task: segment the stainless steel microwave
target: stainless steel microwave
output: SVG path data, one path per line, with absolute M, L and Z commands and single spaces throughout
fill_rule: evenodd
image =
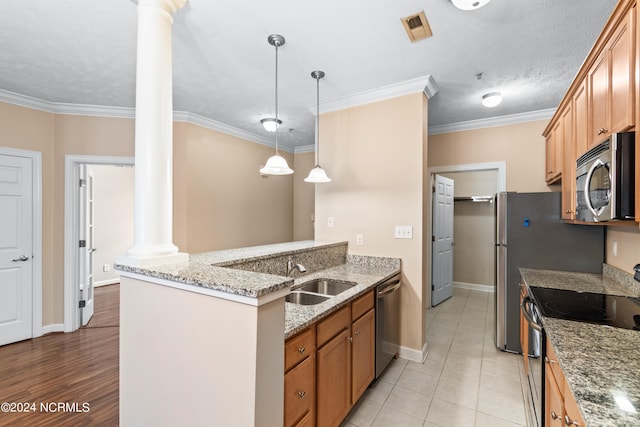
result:
M 588 222 L 597 222 L 617 219 L 621 220 L 634 219 L 635 191 L 635 132 L 613 133 L 610 138 L 594 147 L 576 160 L 576 219 Z

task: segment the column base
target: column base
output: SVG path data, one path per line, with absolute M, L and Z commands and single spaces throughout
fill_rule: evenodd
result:
M 133 267 L 139 267 L 144 268 L 154 266 L 184 262 L 189 262 L 189 253 L 176 253 L 167 255 L 141 256 L 136 256 L 128 254 L 120 256 L 116 258 L 116 263 Z

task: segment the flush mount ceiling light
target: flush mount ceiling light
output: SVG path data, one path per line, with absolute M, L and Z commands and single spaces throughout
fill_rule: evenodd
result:
M 491 92 L 493 93 L 488 93 L 482 96 L 482 105 L 486 107 L 491 108 L 496 106 L 500 104 L 502 100 L 502 96 L 500 92 Z
M 277 121 L 275 118 L 265 118 L 260 121 L 264 128 L 266 130 L 270 132 L 275 132 L 277 127 L 282 124 L 282 121 L 278 119 Z
M 316 121 L 315 144 L 315 167 L 310 172 L 307 178 L 304 179 L 305 182 L 314 183 L 324 183 L 331 182 L 331 179 L 326 174 L 326 173 L 319 164 L 319 82 L 326 74 L 322 71 L 317 70 L 310 73 L 315 80 L 316 78 L 317 88 L 317 108 Z
M 474 10 L 479 8 L 487 4 L 491 0 L 451 0 L 454 6 L 462 10 Z
M 267 160 L 266 165 L 260 169 L 260 173 L 264 175 L 285 175 L 292 174 L 294 171 L 290 169 L 286 161 L 286 159 L 279 155 L 278 148 L 278 126 L 276 125 L 274 130 L 275 136 L 275 154 Z M 268 37 L 269 44 L 275 47 L 275 123 L 281 123 L 278 119 L 278 47 L 279 47 L 285 44 L 285 38 L 278 34 L 273 34 Z

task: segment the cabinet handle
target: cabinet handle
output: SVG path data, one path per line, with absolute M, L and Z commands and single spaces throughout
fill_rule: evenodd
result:
M 359 330 L 355 332 L 355 335 L 358 336 L 361 334 L 361 330 L 360 332 Z
M 304 347 L 300 347 L 302 348 L 298 348 L 298 352 L 301 354 L 305 352 L 306 350 L 306 348 Z
M 562 418 L 556 414 L 555 411 L 551 411 L 551 417 L 554 421 L 555 420 Z
M 298 398 L 302 399 L 306 396 L 306 392 L 305 391 L 301 391 L 297 393 Z
M 548 364 L 553 364 L 557 362 L 555 361 L 550 359 L 546 356 L 545 355 L 544 361 Z
M 353 337 L 349 336 L 351 337 L 348 337 L 348 341 L 352 343 L 353 341 Z
M 569 415 L 565 415 L 564 418 L 565 425 L 570 426 L 579 426 L 581 425 L 577 422 L 572 420 L 567 416 Z
M 568 210 L 564 213 L 569 214 L 573 213 L 572 212 L 571 210 Z

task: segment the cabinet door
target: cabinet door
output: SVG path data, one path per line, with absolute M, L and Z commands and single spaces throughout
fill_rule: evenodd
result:
M 545 411 L 544 418 L 545 422 L 544 425 L 548 427 L 563 427 L 564 406 L 563 397 L 559 388 L 555 380 L 550 368 L 546 365 L 545 378 Z
M 568 387 L 568 384 L 565 383 L 564 398 L 564 405 L 565 425 L 570 426 L 580 426 L 585 427 L 586 423 L 582 417 L 574 397 L 571 391 Z
M 574 121 L 575 156 L 576 159 L 586 152 L 589 146 L 588 119 L 587 88 L 587 81 L 585 80 L 576 90 L 573 99 Z M 575 164 L 573 166 L 575 170 Z
M 611 89 L 610 132 L 618 132 L 626 130 L 634 125 L 634 81 L 635 75 L 634 71 L 635 25 L 635 9 L 631 9 L 614 34 L 609 45 L 611 70 Z
M 369 311 L 353 323 L 352 328 L 353 343 L 352 348 L 352 402 L 354 405 L 375 377 L 375 309 L 370 309 Z
M 608 127 L 609 119 L 609 108 L 608 104 L 609 90 L 608 50 L 604 50 L 597 59 L 594 65 L 588 73 L 590 108 L 589 143 L 589 148 L 605 140 L 609 131 Z
M 313 418 L 315 402 L 316 374 L 315 370 L 316 366 L 315 356 L 312 354 L 285 375 L 284 391 L 285 395 L 284 402 L 285 415 L 284 416 L 284 425 L 287 427 L 297 425 L 302 418 Z
M 528 323 L 521 310 L 520 311 L 520 339 L 521 349 L 524 359 L 524 368 L 525 372 L 529 372 L 528 346 L 529 340 L 529 330 Z M 520 286 L 520 306 L 523 300 L 526 295 L 526 286 L 521 283 Z
M 563 151 L 562 180 L 562 218 L 566 220 L 571 220 L 575 219 L 575 202 L 576 198 L 575 191 L 575 179 L 576 165 L 574 132 L 573 119 L 573 108 L 570 102 L 561 116 L 563 135 L 563 142 L 562 147 Z
M 349 329 L 348 327 L 317 350 L 317 427 L 331 427 L 338 426 L 350 410 L 351 406 L 351 344 L 349 340 Z

